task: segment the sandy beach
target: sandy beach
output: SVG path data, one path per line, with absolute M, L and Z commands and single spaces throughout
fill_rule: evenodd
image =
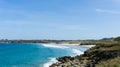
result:
M 89 48 L 91 48 L 97 45 L 79 45 L 82 47 Z
M 91 48 L 97 45 L 85 45 L 75 44 L 63 43 L 59 44 L 53 43 L 46 43 L 49 45 L 54 45 L 57 46 L 57 45 L 61 46 L 59 45 L 64 46 L 80 46 L 86 48 Z M 43 42 L 43 44 L 44 44 L 44 43 Z

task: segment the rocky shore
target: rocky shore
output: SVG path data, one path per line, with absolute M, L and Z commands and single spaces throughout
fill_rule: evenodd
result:
M 107 43 L 109 42 L 105 43 L 97 44 L 97 45 L 91 48 L 85 52 L 84 53 L 84 54 L 73 57 L 67 56 L 57 58 L 58 62 L 51 65 L 50 67 L 120 67 L 119 61 L 120 57 L 120 43 L 115 41 L 110 41 L 112 42 Z M 113 63 L 115 64 L 110 64 Z M 119 60 L 116 60 L 117 59 Z M 110 60 L 112 61 L 109 61 Z

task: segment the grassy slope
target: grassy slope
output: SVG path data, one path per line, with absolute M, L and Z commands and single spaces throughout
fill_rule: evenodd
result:
M 96 67 L 110 67 L 108 66 L 115 67 L 119 67 L 120 63 L 119 65 L 120 59 L 119 61 L 120 57 L 119 59 L 120 53 L 120 43 L 117 43 L 113 44 L 100 44 L 95 47 L 94 47 L 91 49 L 87 51 L 85 51 L 87 52 L 83 55 L 90 58 L 87 59 L 90 61 L 92 61 L 93 65 L 94 63 Z M 114 66 L 115 65 L 117 66 Z
M 99 64 L 96 65 L 96 67 L 120 67 L 120 57 L 115 57 L 117 58 L 107 60 L 99 63 Z

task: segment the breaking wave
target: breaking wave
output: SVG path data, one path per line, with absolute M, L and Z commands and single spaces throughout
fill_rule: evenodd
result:
M 61 45 L 57 45 L 49 44 L 42 44 L 42 46 L 47 47 L 54 48 L 58 48 L 62 49 L 69 48 L 69 47 Z

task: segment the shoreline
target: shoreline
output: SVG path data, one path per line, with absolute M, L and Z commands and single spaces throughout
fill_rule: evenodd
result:
M 33 45 L 41 45 L 41 44 L 46 44 L 44 45 L 45 47 L 53 47 L 53 48 L 60 48 L 60 49 L 65 49 L 70 47 L 78 47 L 79 48 L 79 47 L 88 48 L 88 49 L 91 48 L 93 45 L 79 45 L 79 44 L 68 44 L 68 43 L 55 44 L 55 43 L 22 43 L 22 44 L 33 44 Z M 56 58 L 58 58 L 58 57 L 55 57 L 55 58 L 54 57 L 44 64 L 44 67 L 46 67 L 46 66 L 48 67 L 51 66 L 52 64 L 54 64 L 54 63 L 58 63 L 58 62 Z M 80 55 L 80 54 L 83 54 L 84 52 L 82 52 L 81 51 L 74 48 L 72 50 L 75 53 L 75 56 Z M 71 57 L 74 57 L 74 56 L 71 56 Z M 45 46 L 45 45 L 47 45 L 47 46 Z M 70 55 L 68 55 L 69 57 Z M 63 58 L 64 56 L 62 56 Z M 49 66 L 47 66 L 48 64 Z M 8 44 L 8 43 L 7 43 Z M 13 44 L 14 44 L 14 43 Z M 20 43 L 19 43 L 20 44 Z M 53 46 L 52 46 L 53 45 Z M 78 46 L 79 46 L 79 47 Z
M 79 46 L 85 48 L 91 48 L 97 45 L 86 45 L 74 44 L 63 43 L 59 44 L 53 43 L 36 43 L 39 44 L 44 44 L 49 45 L 62 46 Z
M 85 45 L 75 44 L 63 43 L 58 44 L 54 43 L 12 43 L 15 44 L 42 44 L 53 45 L 58 46 L 56 45 L 61 46 L 80 46 L 86 48 L 90 48 L 95 46 L 97 45 Z M 10 44 L 8 43 L 0 43 L 1 44 Z
M 49 43 L 49 44 L 47 43 L 47 44 L 46 43 L 39 43 L 39 44 L 45 44 L 49 46 L 50 45 L 56 46 L 55 48 L 57 48 L 57 46 L 78 46 L 83 48 L 91 48 L 94 47 L 95 45 L 79 45 L 79 44 L 55 44 L 55 43 Z M 57 60 L 57 58 L 53 58 L 48 61 L 48 62 L 43 65 L 43 67 L 48 67 L 51 66 L 52 64 L 59 63 L 59 61 Z M 70 57 L 75 57 L 75 56 L 70 56 Z M 84 54 L 84 52 L 83 53 Z M 76 50 L 75 50 L 76 51 Z M 78 51 L 77 51 L 78 52 Z M 82 54 L 82 53 L 81 54 Z M 78 54 L 79 55 L 79 54 Z M 76 56 L 77 56 L 77 55 Z M 64 56 L 63 56 L 64 57 Z M 59 58 L 59 57 L 58 57 Z
M 79 45 L 82 47 L 87 48 L 91 48 L 97 45 Z

